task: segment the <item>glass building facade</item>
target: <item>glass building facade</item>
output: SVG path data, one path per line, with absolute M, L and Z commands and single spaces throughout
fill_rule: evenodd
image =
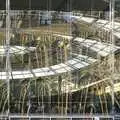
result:
M 120 15 L 119 0 L 60 0 L 59 1 L 53 0 L 44 0 L 46 1 L 38 0 L 1 0 L 0 3 L 0 120 L 115 120 L 120 120 L 120 61 Z

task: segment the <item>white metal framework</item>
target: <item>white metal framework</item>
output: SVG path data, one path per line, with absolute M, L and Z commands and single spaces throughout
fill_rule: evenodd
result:
M 76 16 L 74 15 L 70 16 L 66 15 L 62 16 L 64 20 L 68 19 L 72 21 L 73 20 L 77 20 L 77 22 L 82 22 L 86 23 L 95 27 L 95 31 L 99 31 L 99 29 L 105 31 L 109 32 L 110 39 L 110 43 L 106 43 L 87 38 L 75 37 L 67 35 L 57 34 L 54 33 L 54 36 L 66 39 L 67 40 L 71 43 L 71 42 L 75 42 L 77 44 L 73 46 L 79 50 L 79 49 L 84 48 L 88 50 L 89 53 L 91 51 L 96 53 L 97 57 L 93 58 L 88 56 L 89 55 L 83 55 L 80 53 L 70 53 L 75 56 L 68 60 L 67 60 L 65 55 L 65 61 L 55 65 L 43 67 L 33 68 L 32 69 L 30 61 L 29 63 L 29 67 L 28 69 L 16 70 L 12 70 L 11 61 L 10 57 L 15 54 L 20 56 L 23 57 L 23 55 L 27 54 L 27 53 L 36 51 L 36 47 L 32 46 L 28 47 L 20 46 L 14 46 L 10 44 L 11 35 L 12 31 L 11 24 L 11 19 L 10 0 L 6 0 L 6 16 L 5 45 L 0 45 L 0 57 L 4 59 L 5 56 L 6 61 L 5 66 L 5 70 L 0 71 L 0 81 L 5 81 L 7 84 L 7 99 L 6 101 L 8 109 L 6 112 L 8 116 L 1 115 L 3 118 L 11 120 L 14 119 L 21 119 L 23 118 L 31 120 L 36 118 L 41 119 L 45 119 L 47 118 L 51 120 L 55 118 L 60 118 L 58 119 L 67 118 L 71 120 L 74 120 L 74 118 L 82 119 L 92 119 L 99 120 L 102 118 L 114 119 L 115 117 L 114 109 L 115 99 L 114 93 L 119 91 L 120 87 L 120 83 L 115 83 L 113 82 L 117 81 L 119 76 L 116 77 L 116 74 L 114 74 L 114 70 L 115 70 L 114 66 L 115 58 L 114 53 L 115 53 L 119 52 L 120 48 L 120 47 L 114 44 L 114 37 L 120 38 L 120 23 L 114 22 L 114 1 L 110 0 L 110 20 L 104 20 L 81 16 Z M 61 99 L 64 100 L 64 95 L 66 98 L 66 107 L 64 104 L 63 100 L 62 103 L 62 108 L 64 105 L 66 111 L 66 115 L 60 114 L 62 115 L 45 115 L 43 109 L 43 115 L 35 114 L 31 114 L 29 111 L 32 105 L 31 98 L 32 90 L 31 92 L 30 83 L 33 77 L 34 78 L 40 78 L 40 82 L 42 81 L 41 78 L 56 76 L 58 75 L 59 77 L 63 74 L 67 75 L 68 73 L 69 75 L 68 79 L 66 76 L 67 82 L 69 85 L 73 83 L 74 84 L 71 78 L 71 76 L 74 71 L 78 71 L 86 68 L 89 66 L 102 61 L 98 61 L 98 57 L 105 59 L 108 57 L 109 64 L 110 70 L 109 68 L 109 72 L 111 72 L 111 76 L 108 77 L 110 78 L 94 81 L 85 85 L 81 85 L 81 88 L 70 90 L 71 94 L 66 88 L 64 93 L 61 86 L 58 87 L 59 90 L 58 105 L 60 108 L 59 104 L 60 100 L 61 92 L 64 94 Z M 89 116 L 81 115 L 67 115 L 68 105 L 68 99 L 69 99 L 68 95 L 70 95 L 78 90 L 82 90 L 87 89 L 86 91 L 88 92 L 88 88 L 95 86 L 102 82 L 106 83 L 106 81 L 110 83 L 107 87 L 105 86 L 104 94 L 110 94 L 111 96 L 112 110 L 111 115 L 87 115 Z M 23 115 L 13 114 L 11 114 L 10 97 L 12 96 L 10 93 L 10 85 L 12 81 L 16 80 L 19 82 L 27 79 L 30 81 L 27 87 L 26 88 L 26 83 L 22 86 L 25 91 L 25 95 L 26 94 L 28 93 L 27 97 L 23 96 L 24 97 L 22 103 L 23 101 L 22 107 L 24 106 L 24 102 L 27 102 L 24 100 L 28 99 L 27 104 L 25 107 L 28 106 L 27 115 L 23 113 Z M 41 101 L 42 107 L 40 108 L 44 107 L 44 96 L 45 90 L 41 88 L 43 90 L 41 94 L 42 98 L 42 103 Z M 21 99 L 22 97 L 20 95 L 19 107 L 21 107 Z M 2 26 L 3 22 L 0 21 L 0 27 Z M 87 93 L 85 97 L 85 103 L 87 98 L 87 97 Z M 58 84 L 62 81 L 58 80 Z M 49 96 L 48 95 L 50 101 L 51 99 L 49 94 Z M 31 59 L 29 55 L 29 62 L 30 60 Z M 95 98 L 94 97 L 93 95 L 91 99 Z M 46 85 L 43 82 L 42 85 Z M 92 108 L 91 113 L 92 111 L 95 108 Z M 46 50 L 45 46 L 43 49 Z M 112 61 L 109 61 L 109 57 L 110 59 Z M 39 95 L 37 99 L 39 100 Z M 18 105 L 16 103 L 14 106 Z M 30 23 L 32 22 L 30 19 Z M 92 104 L 89 105 L 93 105 L 93 102 Z M 31 28 L 31 26 L 28 27 Z M 49 24 L 50 26 L 50 21 Z M 80 77 L 83 75 L 79 76 Z M 41 87 L 40 85 L 39 88 Z

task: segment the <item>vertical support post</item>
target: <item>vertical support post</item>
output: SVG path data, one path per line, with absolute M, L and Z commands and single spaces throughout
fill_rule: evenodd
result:
M 114 61 L 115 57 L 114 54 L 111 48 L 110 62 L 110 70 L 112 71 L 110 71 L 112 75 L 111 79 L 110 83 L 111 81 L 111 90 L 112 104 L 112 113 L 114 116 L 114 80 L 113 75 L 115 71 L 113 70 L 115 70 L 114 65 L 115 59 Z M 109 16 L 110 14 L 109 19 L 111 28 L 110 31 L 110 39 L 111 47 L 113 47 L 115 42 L 114 39 L 114 34 L 113 36 L 114 28 L 113 30 L 114 26 L 114 11 L 115 7 L 114 9 L 115 5 L 115 0 L 110 0 L 110 12 Z
M 8 103 L 8 116 L 10 112 L 10 77 L 11 73 L 10 62 L 10 56 L 9 52 L 10 46 L 10 27 L 11 23 L 10 16 L 10 0 L 6 0 L 6 39 L 5 43 L 6 41 L 5 46 L 6 50 L 5 48 L 6 52 L 6 77 L 7 85 L 8 89 L 7 87 L 8 91 L 7 95 Z
M 31 15 L 31 11 L 32 13 L 31 8 L 31 0 L 29 0 L 29 8 L 28 12 L 29 16 L 29 27 L 30 29 L 32 27 L 31 22 L 32 24 L 31 17 L 32 19 Z

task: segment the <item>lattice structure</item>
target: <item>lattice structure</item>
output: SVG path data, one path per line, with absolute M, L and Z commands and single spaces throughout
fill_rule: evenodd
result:
M 11 10 L 11 0 L 6 0 L 6 10 L 0 10 L 0 112 L 1 114 L 0 119 L 20 120 L 23 119 L 28 120 L 54 120 L 58 119 L 62 120 L 93 120 L 91 119 L 99 120 L 106 119 L 113 120 L 114 118 L 119 119 L 120 107 L 120 82 L 119 84 L 120 76 L 120 41 L 119 43 L 120 35 L 120 22 L 118 21 L 119 17 L 116 19 L 117 13 L 115 12 L 115 1 L 111 0 L 107 1 L 109 7 L 109 11 L 94 11 L 92 7 L 93 3 L 91 1 L 91 11 L 84 11 L 72 10 L 72 1 L 68 0 L 66 3 L 66 11 L 51 11 L 51 1 L 48 0 L 47 4 L 48 10 L 31 10 L 32 5 L 32 1 L 28 0 L 29 10 Z

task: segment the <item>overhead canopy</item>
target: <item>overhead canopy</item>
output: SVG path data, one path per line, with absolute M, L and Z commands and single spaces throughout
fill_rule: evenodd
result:
M 75 43 L 76 41 L 78 46 L 79 43 L 79 46 L 84 47 L 88 49 L 97 53 L 97 55 L 99 55 L 103 57 L 105 57 L 111 54 L 112 53 L 116 52 L 120 50 L 120 47 L 111 45 L 112 44 L 102 43 L 95 40 L 90 39 L 86 39 L 78 37 L 74 39 Z M 73 38 L 71 36 L 57 35 L 55 36 L 57 36 L 65 38 L 70 40 L 71 39 Z
M 57 11 L 61 10 L 65 11 L 76 10 L 91 10 L 91 8 L 94 10 L 104 10 L 108 5 L 108 3 L 103 0 L 10 0 L 11 4 L 11 9 L 27 9 L 25 10 L 31 9 L 46 10 L 59 10 Z M 5 0 L 0 0 L 0 9 L 5 9 Z
M 64 63 L 62 63 L 48 67 L 42 68 L 38 68 L 29 70 L 13 71 L 8 75 L 10 75 L 9 78 L 12 79 L 23 79 L 27 78 L 40 77 L 51 76 L 61 74 L 68 72 L 69 72 L 80 69 L 84 68 L 96 62 L 96 59 L 91 58 L 87 56 L 81 55 L 77 55 L 76 57 L 72 59 L 67 61 Z M 0 72 L 0 80 L 6 80 L 7 77 L 6 72 Z
M 23 55 L 30 52 L 34 51 L 36 48 L 34 47 L 30 47 L 16 46 L 10 46 L 9 51 L 9 52 L 11 56 L 14 55 Z M 0 58 L 2 56 L 6 56 L 6 48 L 8 47 L 4 46 L 0 46 Z

